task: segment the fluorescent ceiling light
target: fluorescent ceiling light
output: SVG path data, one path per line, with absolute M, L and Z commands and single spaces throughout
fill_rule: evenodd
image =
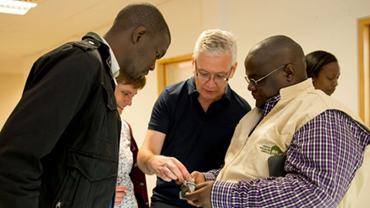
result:
M 5 13 L 14 14 L 23 15 L 29 11 L 32 8 L 36 7 L 37 5 L 36 3 L 32 3 L 23 1 L 7 0 L 0 0 L 0 11 L 1 13 Z

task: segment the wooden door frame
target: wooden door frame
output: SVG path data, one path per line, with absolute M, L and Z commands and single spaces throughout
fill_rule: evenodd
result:
M 167 65 L 182 62 L 188 61 L 192 60 L 192 54 L 187 54 L 189 55 L 180 56 L 172 58 L 166 59 L 161 60 L 157 61 L 157 78 L 158 94 L 159 96 L 162 91 L 168 84 L 168 82 L 166 78 L 167 70 L 166 64 Z
M 361 119 L 369 125 L 370 121 L 366 121 L 366 114 L 365 116 L 366 111 L 365 92 L 366 94 L 365 85 L 365 70 L 369 70 L 368 73 L 368 77 L 367 79 L 369 82 L 370 78 L 370 71 L 369 69 L 365 69 L 365 65 L 364 63 L 365 59 L 364 46 L 364 39 L 370 40 L 369 38 L 370 28 L 370 18 L 364 18 L 366 19 L 362 19 L 358 20 L 358 52 L 359 58 L 358 56 L 359 68 L 359 110 Z M 368 90 L 368 95 L 367 95 L 370 99 L 370 90 Z M 369 113 L 368 117 L 370 120 L 370 108 L 368 113 Z M 367 47 L 370 49 L 369 45 L 365 47 Z M 370 63 L 368 63 L 369 68 L 370 67 Z M 369 60 L 370 59 L 368 56 L 367 60 Z

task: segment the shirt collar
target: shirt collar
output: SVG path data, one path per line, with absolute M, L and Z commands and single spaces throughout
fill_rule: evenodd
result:
M 111 70 L 114 77 L 115 78 L 117 78 L 119 74 L 119 65 L 114 53 L 107 41 L 102 37 L 101 37 L 103 41 L 109 48 L 110 55 L 111 59 Z
M 194 94 L 199 95 L 199 93 L 197 91 L 195 84 L 194 76 L 192 77 L 188 80 L 188 95 Z M 231 89 L 228 83 L 225 90 L 225 93 L 223 97 L 220 99 L 224 99 L 225 98 L 230 101 L 231 99 L 230 100 L 231 94 Z
M 276 95 L 266 100 L 266 101 L 263 107 L 258 107 L 259 110 L 262 111 L 262 118 L 264 118 L 276 105 L 279 101 L 280 101 L 281 97 L 278 93 L 278 95 Z
M 281 100 L 282 99 L 290 99 L 291 97 L 295 97 L 299 94 L 305 91 L 311 92 L 315 91 L 315 89 L 312 83 L 312 78 L 311 78 L 306 79 L 306 80 L 294 85 L 280 89 Z
M 268 99 L 267 100 L 265 104 L 261 109 L 259 106 L 259 110 L 262 111 L 264 117 L 271 111 L 280 100 L 288 99 L 288 98 L 298 96 L 296 95 L 303 92 L 301 91 L 313 91 L 315 90 L 312 83 L 312 79 L 310 77 L 309 79 L 294 85 L 280 89 L 280 93 L 279 94 Z

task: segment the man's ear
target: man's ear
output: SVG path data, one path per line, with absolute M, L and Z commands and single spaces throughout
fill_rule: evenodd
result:
M 286 77 L 287 82 L 291 82 L 293 80 L 296 73 L 296 69 L 295 69 L 294 65 L 290 64 L 288 64 L 285 69 Z
M 235 64 L 234 64 L 232 69 L 233 71 L 231 73 L 230 77 L 231 79 L 234 75 L 235 74 L 238 63 L 239 62 L 235 62 Z
M 132 34 L 133 43 L 135 44 L 140 41 L 144 34 L 145 35 L 147 31 L 147 28 L 145 26 L 141 26 L 137 28 L 134 31 L 133 36 Z

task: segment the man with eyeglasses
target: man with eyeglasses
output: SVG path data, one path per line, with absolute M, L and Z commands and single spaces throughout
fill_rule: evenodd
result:
M 194 77 L 168 87 L 160 95 L 154 106 L 145 140 L 139 152 L 138 159 L 139 167 L 147 174 L 154 174 L 158 176 L 156 186 L 153 191 L 151 208 L 193 207 L 184 200 L 179 199 L 180 185 L 176 184 L 174 180 L 182 181 L 191 179 L 189 171 L 199 170 L 206 171 L 220 167 L 238 121 L 251 109 L 248 103 L 231 89 L 228 82 L 234 75 L 237 66 L 236 57 L 236 40 L 230 32 L 215 29 L 204 31 L 197 40 L 193 56 L 193 69 Z
M 315 90 L 312 84 L 312 80 L 307 78 L 305 70 L 304 54 L 301 46 L 287 36 L 273 36 L 262 41 L 252 48 L 245 60 L 246 78 L 249 90 L 256 101 L 256 107 L 241 119 L 236 129 L 225 158 L 225 165 L 221 168 L 202 173 L 196 171 L 191 174 L 195 178 L 196 188 L 192 193 L 187 193 L 186 197 L 190 203 L 206 208 L 253 207 L 326 207 L 355 207 L 356 198 L 363 187 L 364 181 L 369 177 L 370 141 L 370 130 L 360 119 L 356 114 L 320 90 Z

